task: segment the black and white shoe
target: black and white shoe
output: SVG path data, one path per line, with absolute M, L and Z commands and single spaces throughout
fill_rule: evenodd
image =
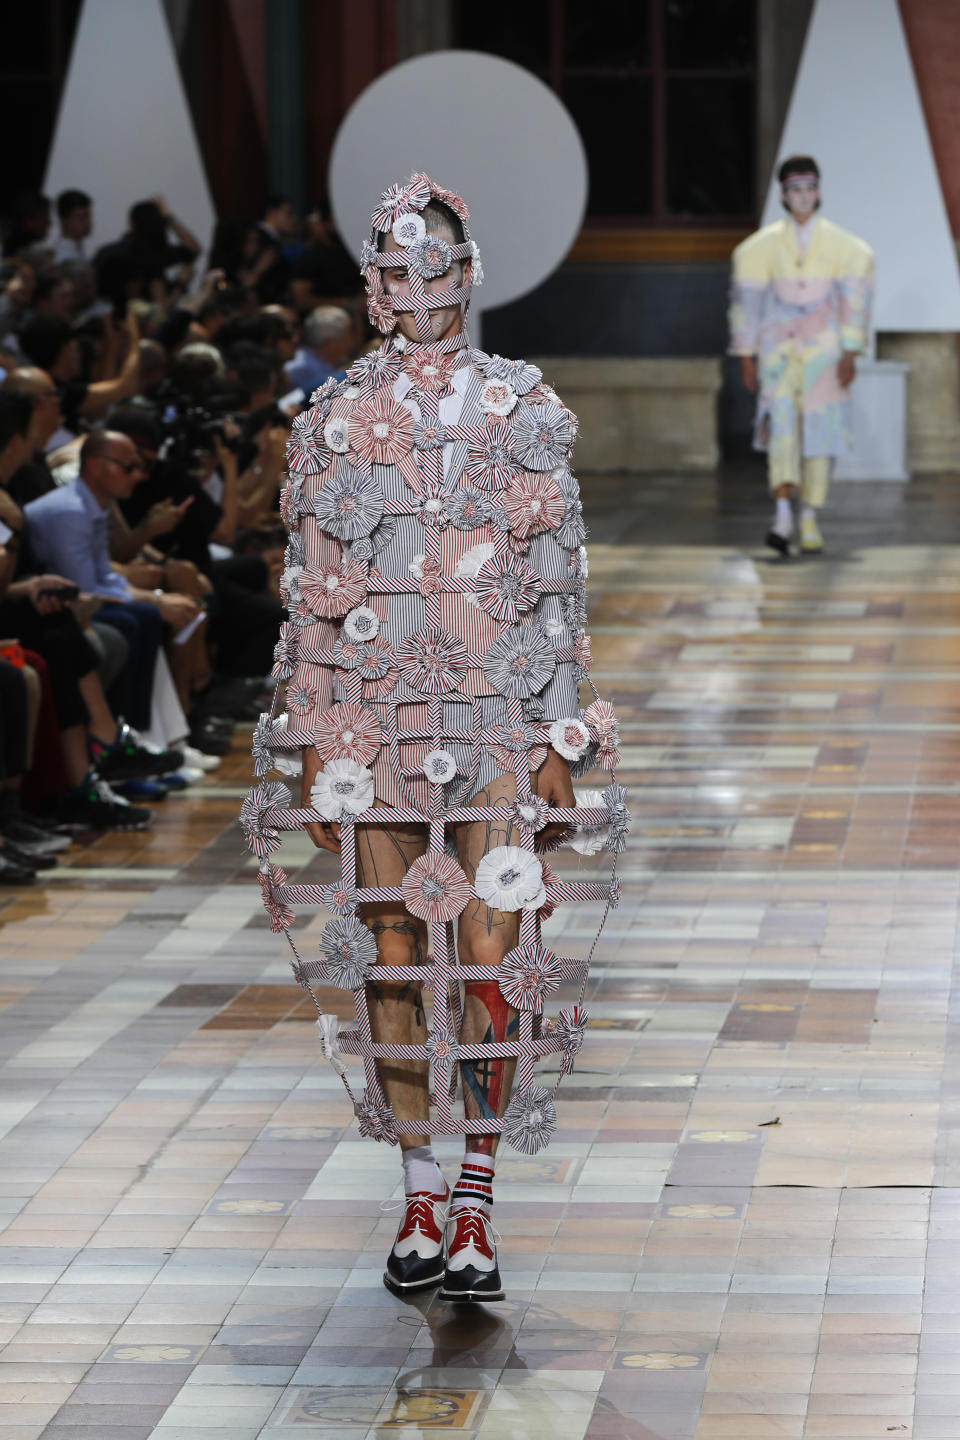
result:
M 776 552 L 785 557 L 789 557 L 790 551 L 790 538 L 782 535 L 776 530 L 772 528 L 767 532 L 765 539 L 765 544 Z
M 444 1279 L 444 1235 L 450 1200 L 450 1187 L 445 1185 L 443 1193 L 418 1192 L 404 1197 L 404 1212 L 395 1242 L 387 1259 L 383 1282 L 395 1294 L 406 1295 L 437 1286 Z
M 60 829 L 69 831 L 84 830 L 144 830 L 152 823 L 152 813 L 149 809 L 133 805 L 115 792 L 108 783 L 94 773 L 80 786 L 66 794 L 51 817 L 51 821 Z
M 456 1302 L 490 1302 L 504 1299 L 504 1292 L 499 1271 L 493 1224 L 484 1209 L 463 1207 L 451 1214 L 447 1224 L 447 1261 L 439 1294 L 441 1299 Z
M 38 823 L 21 811 L 0 821 L 0 836 L 11 841 L 28 855 L 32 853 L 54 855 L 70 848 L 71 843 L 68 837 L 55 834 Z
M 109 783 L 153 778 L 179 770 L 184 762 L 183 752 L 174 748 L 161 748 L 148 741 L 130 725 L 120 722 L 116 740 L 108 747 L 91 744 L 92 759 L 100 776 Z

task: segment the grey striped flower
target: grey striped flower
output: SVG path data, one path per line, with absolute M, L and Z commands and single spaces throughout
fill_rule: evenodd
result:
M 509 698 L 523 698 L 541 692 L 553 676 L 557 662 L 554 648 L 539 625 L 520 625 L 505 629 L 492 644 L 482 659 L 482 668 L 487 679 L 499 693 Z
M 574 439 L 574 428 L 566 411 L 558 404 L 547 402 L 519 407 L 513 425 L 512 436 L 514 452 L 525 468 L 541 472 L 555 469 L 564 462 Z
M 350 541 L 369 536 L 382 518 L 384 502 L 383 490 L 370 474 L 359 472 L 341 459 L 336 476 L 321 488 L 314 498 L 314 511 L 321 529 L 342 541 Z
M 330 983 L 340 988 L 355 990 L 365 985 L 371 967 L 376 961 L 376 943 L 370 929 L 354 916 L 348 915 L 331 919 L 324 928 L 320 940 L 320 949 L 325 959 L 326 976 Z
M 554 1101 L 550 1093 L 541 1086 L 530 1085 L 512 1098 L 504 1114 L 503 1133 L 508 1142 L 521 1153 L 528 1155 L 536 1154 L 548 1145 L 557 1127 L 557 1115 Z

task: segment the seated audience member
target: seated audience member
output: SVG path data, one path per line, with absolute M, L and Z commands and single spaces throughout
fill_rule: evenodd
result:
M 150 823 L 150 812 L 130 805 L 110 789 L 106 776 L 120 780 L 176 768 L 180 756 L 157 757 L 149 753 L 129 727 L 115 720 L 96 675 L 97 659 L 63 594 L 73 591 L 70 578 L 54 573 L 39 573 L 33 566 L 22 512 L 3 487 L 29 454 L 29 433 L 33 401 L 29 395 L 0 389 L 0 578 L 0 636 L 16 637 L 29 653 L 36 652 L 46 666 L 62 751 L 56 762 L 64 766 L 67 789 L 57 800 L 57 821 L 82 828 L 139 829 Z
M 34 293 L 33 308 L 34 316 L 53 315 L 71 323 L 75 308 L 73 282 L 55 269 L 44 273 L 38 277 Z
M 86 261 L 86 256 L 84 244 L 92 232 L 92 198 L 79 189 L 66 189 L 57 196 L 56 206 L 61 233 L 54 250 L 54 262 L 59 264 L 65 261 Z
M 214 563 L 211 574 L 218 604 L 213 623 L 213 637 L 217 646 L 218 670 L 226 676 L 263 677 L 270 674 L 279 621 L 285 613 L 280 598 L 280 579 L 283 572 L 286 536 L 282 525 L 267 522 L 238 535 L 235 555 Z
M 37 192 L 24 192 L 15 199 L 3 244 L 4 259 L 17 255 L 24 250 L 45 240 L 50 230 L 51 219 L 49 198 Z
M 100 429 L 85 437 L 80 454 L 80 473 L 76 479 L 24 507 L 31 545 L 42 563 L 73 581 L 82 590 L 105 600 L 97 618 L 121 631 L 130 647 L 130 661 L 115 683 L 113 697 L 117 709 L 139 730 L 150 729 L 153 678 L 165 623 L 178 633 L 197 616 L 197 602 L 188 596 L 141 588 L 130 583 L 110 562 L 108 513 L 114 501 L 127 497 L 146 473 L 135 444 L 125 435 Z
M 255 296 L 259 279 L 274 261 L 274 250 L 265 243 L 258 225 L 228 217 L 216 221 L 209 259 L 210 268 L 222 272 L 229 286 L 235 287 L 246 296 Z
M 28 364 L 47 372 L 53 380 L 58 392 L 63 424 L 48 443 L 60 443 L 81 433 L 84 421 L 102 418 L 112 406 L 137 393 L 139 386 L 139 331 L 135 315 L 128 311 L 126 323 L 127 353 L 116 377 L 90 382 L 82 374 L 82 358 L 79 343 L 69 323 L 56 316 L 37 316 L 25 325 L 19 337 L 20 348 Z
M 8 493 L 20 508 L 56 488 L 56 483 L 45 458 L 45 452 L 51 438 L 59 428 L 62 420 L 58 391 L 50 375 L 36 367 L 18 367 L 7 374 L 2 386 L 3 392 L 11 391 L 31 397 L 33 408 L 28 437 L 32 453 L 28 459 L 11 477 L 6 487 Z
M 345 248 L 326 202 L 320 202 L 306 218 L 307 244 L 292 266 L 291 296 L 298 309 L 305 314 L 320 304 L 343 300 L 359 295 L 364 289 L 358 263 Z
M 41 832 L 20 819 L 20 790 L 23 777 L 29 767 L 29 756 L 35 731 L 39 698 L 39 677 L 26 663 L 11 663 L 3 657 L 3 649 L 0 641 L 0 885 L 20 885 L 33 883 L 37 870 L 56 866 L 56 850 L 62 845 L 51 832 Z M 21 650 L 17 657 L 18 662 L 25 660 Z M 22 838 L 19 846 L 15 837 L 19 833 Z
M 291 269 L 284 249 L 296 233 L 297 222 L 292 202 L 283 195 L 271 194 L 266 198 L 262 218 L 257 227 L 260 247 L 256 264 L 260 271 L 256 283 L 256 291 L 262 305 L 284 301 L 289 285 Z M 265 255 L 269 257 L 269 262 L 260 270 L 260 263 Z
M 318 306 L 309 313 L 303 324 L 302 343 L 295 355 L 284 367 L 289 387 L 300 389 L 308 400 L 316 389 L 332 376 L 339 382 L 345 377 L 346 367 L 354 357 L 353 323 L 349 314 L 341 308 L 332 306 Z
M 201 246 L 189 230 L 170 210 L 160 195 L 133 205 L 129 213 L 127 233 L 118 240 L 100 249 L 94 258 L 100 293 L 118 307 L 131 299 L 164 300 L 169 292 L 167 272 L 176 266 L 192 265 L 201 253 Z M 176 244 L 169 239 L 170 230 L 176 237 Z

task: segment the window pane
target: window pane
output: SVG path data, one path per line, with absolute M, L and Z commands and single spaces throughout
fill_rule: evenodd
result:
M 613 68 L 646 67 L 650 62 L 649 37 L 650 33 L 649 0 L 617 0 L 598 9 L 568 1 L 564 8 L 564 32 L 563 47 L 564 65 L 569 67 L 605 65 Z
M 754 85 L 752 79 L 714 79 L 670 78 L 667 82 L 667 166 L 666 183 L 668 211 L 675 215 L 745 215 L 753 213 L 755 154 Z
M 587 154 L 590 176 L 589 215 L 648 215 L 652 207 L 651 162 L 652 150 L 650 81 L 645 77 L 569 77 L 565 80 L 563 98 L 580 130 Z
M 752 66 L 755 55 L 755 0 L 710 0 L 706 4 L 701 0 L 665 0 L 665 60 L 668 68 L 707 68 L 716 70 Z
M 548 69 L 550 56 L 551 10 L 550 0 L 525 0 L 521 3 L 507 3 L 503 0 L 492 0 L 480 7 L 466 0 L 459 0 L 454 9 L 459 47 L 501 56 L 525 67 L 543 73 Z

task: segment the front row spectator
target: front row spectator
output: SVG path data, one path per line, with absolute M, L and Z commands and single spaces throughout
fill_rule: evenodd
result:
M 128 435 L 101 429 L 86 436 L 80 449 L 80 472 L 75 480 L 26 505 L 25 512 L 31 544 L 41 563 L 74 582 L 82 591 L 104 599 L 97 619 L 120 630 L 130 647 L 129 661 L 115 684 L 113 698 L 116 708 L 139 730 L 150 729 L 153 679 L 165 624 L 177 635 L 199 616 L 197 602 L 187 595 L 144 589 L 130 583 L 111 563 L 109 545 L 109 513 L 113 502 L 128 497 L 147 472 L 138 450 Z M 177 663 L 186 666 L 190 660 L 189 641 L 176 647 Z M 202 639 L 200 626 L 193 633 Z
M 353 321 L 346 310 L 333 306 L 318 306 L 309 313 L 303 325 L 303 342 L 292 359 L 284 367 L 289 385 L 302 391 L 306 399 L 331 376 L 339 380 L 344 379 L 347 364 L 354 358 L 355 346 Z
M 32 669 L 41 673 L 43 692 L 56 720 L 42 728 L 46 750 L 38 750 L 25 783 L 38 804 L 43 802 L 52 822 L 76 829 L 142 829 L 150 823 L 150 811 L 128 803 L 111 788 L 106 775 L 119 781 L 177 768 L 179 755 L 160 757 L 145 749 L 111 711 L 97 676 L 98 654 L 89 643 L 67 599 L 74 588 L 68 576 L 41 572 L 30 550 L 23 511 L 8 495 L 5 485 L 29 455 L 33 398 L 26 394 L 0 388 L 0 640 L 19 640 Z M 0 832 L 8 849 L 18 834 L 11 834 L 0 803 Z M 32 817 L 21 817 L 28 828 L 37 824 Z M 11 883 L 9 871 L 5 877 L 0 866 L 0 882 Z M 98 751 L 97 765 L 91 763 L 91 748 Z M 19 842 L 28 843 L 21 827 Z

